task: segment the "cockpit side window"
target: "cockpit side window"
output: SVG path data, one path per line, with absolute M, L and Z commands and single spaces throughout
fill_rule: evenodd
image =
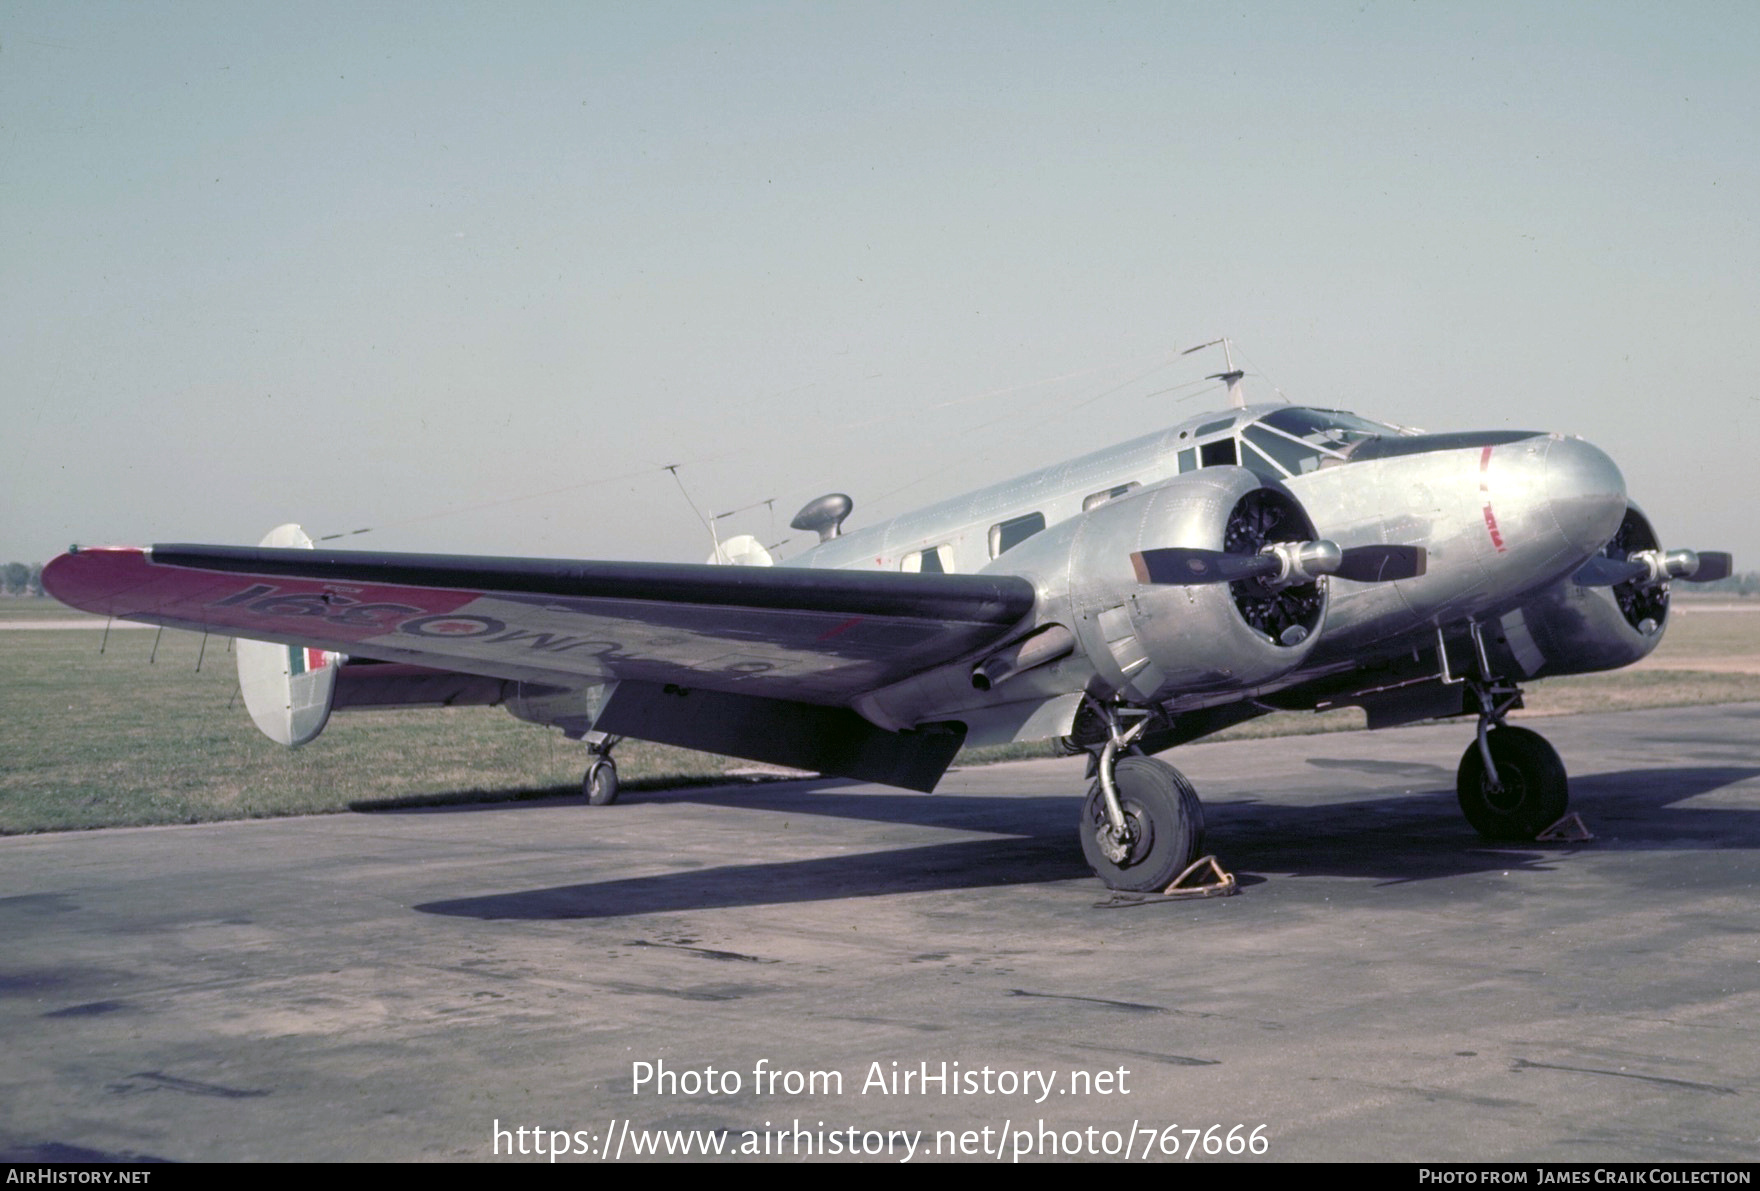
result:
M 1263 478 L 1272 481 L 1280 481 L 1285 478 L 1286 473 L 1248 443 L 1242 442 L 1241 447 L 1242 465 Z
M 1319 469 L 1323 459 L 1322 452 L 1307 443 L 1275 433 L 1258 425 L 1252 425 L 1243 430 L 1243 437 L 1291 474 L 1302 474 Z

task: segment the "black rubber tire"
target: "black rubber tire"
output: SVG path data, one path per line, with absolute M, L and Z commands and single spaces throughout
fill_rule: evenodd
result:
M 1160 891 L 1202 854 L 1204 827 L 1202 806 L 1192 785 L 1177 769 L 1151 757 L 1128 756 L 1117 761 L 1114 772 L 1122 809 L 1138 830 L 1130 853 L 1121 864 L 1110 861 L 1101 850 L 1098 834 L 1107 824 L 1104 802 L 1097 780 L 1091 787 L 1083 805 L 1079 833 L 1084 856 L 1100 880 L 1110 888 L 1135 892 Z
M 1484 761 L 1477 740 L 1467 747 L 1457 773 L 1457 791 L 1462 813 L 1481 836 L 1495 841 L 1531 840 L 1565 815 L 1568 805 L 1568 780 L 1565 766 L 1555 749 L 1539 734 L 1519 727 L 1499 726 L 1489 730 L 1488 743 L 1503 790 L 1494 793 L 1486 789 Z
M 582 789 L 589 805 L 596 806 L 606 806 L 616 802 L 619 792 L 618 777 L 615 763 L 610 757 L 598 757 L 591 762 L 584 775 Z

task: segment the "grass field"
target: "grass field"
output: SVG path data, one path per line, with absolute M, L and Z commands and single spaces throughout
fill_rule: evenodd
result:
M 317 742 L 298 750 L 283 750 L 262 739 L 235 698 L 235 672 L 227 641 L 172 631 L 100 630 L 0 631 L 0 833 L 286 815 L 432 802 L 561 796 L 578 792 L 585 751 L 557 733 L 521 723 L 497 709 L 473 708 L 338 714 Z M 1760 701 L 1760 673 L 1657 669 L 1544 681 L 1529 687 L 1528 711 L 1540 714 L 1713 702 Z M 1655 658 L 1691 666 L 1694 658 L 1753 659 L 1760 672 L 1760 614 L 1689 610 L 1673 622 Z M 748 763 L 662 746 L 626 741 L 617 756 L 626 789 L 718 779 Z M 1346 730 L 1362 726 L 1361 712 L 1274 715 L 1227 731 L 1225 738 Z M 0 600 L 0 620 L 62 619 L 80 616 L 46 600 Z M 1049 747 L 1028 745 L 969 754 L 961 763 L 1050 754 Z

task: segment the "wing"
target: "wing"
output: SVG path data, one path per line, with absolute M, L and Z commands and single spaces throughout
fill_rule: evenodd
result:
M 999 640 L 1033 608 L 1035 588 L 1019 577 L 456 556 L 196 545 L 158 545 L 148 548 L 75 549 L 44 568 L 44 587 L 64 602 L 90 611 L 177 628 L 230 634 L 472 674 L 568 687 L 620 680 L 833 706 Z

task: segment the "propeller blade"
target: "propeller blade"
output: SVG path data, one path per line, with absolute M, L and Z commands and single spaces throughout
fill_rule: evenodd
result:
M 1146 550 L 1131 556 L 1140 583 L 1187 586 L 1258 578 L 1278 581 L 1280 586 L 1311 582 L 1319 575 L 1330 574 L 1358 582 L 1371 583 L 1413 578 L 1426 573 L 1427 553 L 1423 547 L 1400 545 L 1370 545 L 1341 550 L 1335 543 L 1325 541 L 1279 544 L 1253 556 L 1192 548 L 1166 548 Z
M 1611 559 L 1604 556 L 1595 556 L 1576 572 L 1572 579 L 1580 587 L 1612 587 L 1648 575 L 1651 569 L 1645 563 Z
M 1729 552 L 1715 551 L 1698 552 L 1698 569 L 1691 575 L 1686 577 L 1688 581 L 1696 583 L 1713 582 L 1730 577 L 1733 571 L 1733 557 Z
M 1188 586 L 1275 576 L 1282 568 L 1280 561 L 1271 554 L 1241 555 L 1195 548 L 1159 548 L 1133 553 L 1131 558 L 1139 583 Z
M 1427 569 L 1427 553 L 1424 547 L 1401 545 L 1368 545 L 1348 548 L 1342 551 L 1342 561 L 1332 573 L 1341 578 L 1364 583 L 1382 582 L 1413 578 L 1425 574 Z

